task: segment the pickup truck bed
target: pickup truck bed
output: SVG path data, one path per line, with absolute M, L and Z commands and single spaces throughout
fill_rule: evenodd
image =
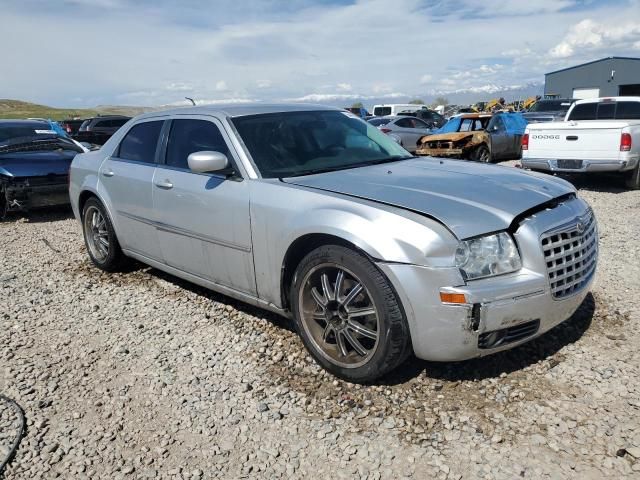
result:
M 557 122 L 528 124 L 523 140 L 523 148 L 522 163 L 523 167 L 535 170 L 554 172 L 583 173 L 600 172 L 618 172 L 625 176 L 628 188 L 640 189 L 640 97 L 616 97 L 610 98 L 582 100 L 575 103 L 568 112 L 565 122 Z M 617 118 L 618 114 L 631 116 L 631 118 Z

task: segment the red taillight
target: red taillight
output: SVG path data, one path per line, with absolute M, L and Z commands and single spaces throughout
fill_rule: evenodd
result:
M 387 128 L 380 128 L 380 129 L 383 133 L 387 134 L 392 131 L 391 129 Z
M 529 142 L 529 134 L 527 133 L 525 133 L 522 138 L 521 144 L 522 146 L 522 150 L 528 150 Z
M 627 133 L 623 133 L 621 134 L 620 147 L 620 151 L 627 152 L 631 150 L 632 143 L 632 139 L 631 134 Z

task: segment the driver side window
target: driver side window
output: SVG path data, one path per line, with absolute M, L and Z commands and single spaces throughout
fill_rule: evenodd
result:
M 165 161 L 165 165 L 184 169 L 188 169 L 188 156 L 192 153 L 200 151 L 214 151 L 222 153 L 231 161 L 230 153 L 226 143 L 218 127 L 210 121 L 193 119 L 175 119 L 172 123 L 168 141 Z

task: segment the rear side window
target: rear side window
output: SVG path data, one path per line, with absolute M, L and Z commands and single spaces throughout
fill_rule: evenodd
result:
M 150 163 L 154 163 L 156 149 L 163 121 L 152 121 L 138 124 L 132 127 L 122 140 L 119 146 L 117 157 L 123 159 Z
M 616 104 L 613 101 L 608 103 L 599 103 L 597 113 L 597 119 L 604 120 L 610 119 L 614 119 L 615 117 Z
M 594 102 L 592 103 L 586 103 L 575 105 L 574 109 L 572 110 L 568 120 L 592 120 L 596 119 L 596 115 L 598 104 Z
M 640 119 L 640 102 L 623 101 L 617 102 L 616 119 Z
M 384 116 L 391 115 L 391 107 L 375 107 L 374 110 L 373 114 L 376 116 Z
M 403 118 L 397 121 L 396 120 L 396 125 L 403 128 L 415 128 L 415 122 L 413 118 Z
M 167 147 L 166 159 L 165 163 L 169 166 L 180 168 L 188 169 L 188 156 L 192 153 L 202 151 L 216 151 L 225 154 L 231 162 L 231 158 L 227 145 L 220 131 L 216 125 L 209 121 L 192 119 L 180 119 L 173 120 Z
M 118 128 L 124 125 L 128 120 L 129 119 L 116 119 L 111 121 L 111 126 L 114 127 L 118 127 Z

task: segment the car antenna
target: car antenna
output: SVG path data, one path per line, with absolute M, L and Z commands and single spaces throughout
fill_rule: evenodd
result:
M 195 105 L 196 107 L 196 104 L 193 98 L 188 97 L 184 97 L 185 99 L 190 101 L 194 107 Z

